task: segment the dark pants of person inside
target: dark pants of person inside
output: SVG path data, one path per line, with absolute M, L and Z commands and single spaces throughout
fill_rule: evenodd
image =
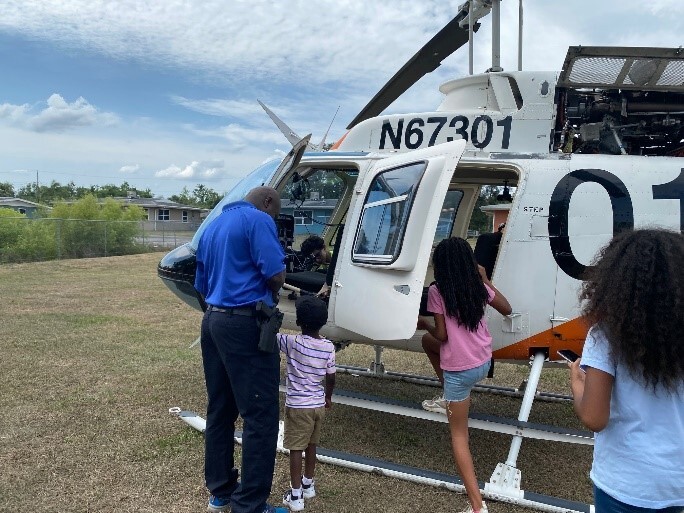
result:
M 203 318 L 201 336 L 203 363 L 208 397 L 207 424 L 205 435 L 205 477 L 207 487 L 212 495 L 223 498 L 231 498 L 231 513 L 261 513 L 270 494 L 274 470 L 279 418 L 279 353 L 265 353 L 258 350 L 259 329 L 256 323 L 256 317 L 219 312 L 208 310 Z M 238 414 L 243 418 L 241 481 L 234 463 L 234 440 L 235 424 Z

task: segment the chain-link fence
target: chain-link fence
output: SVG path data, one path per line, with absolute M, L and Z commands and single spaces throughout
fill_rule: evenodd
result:
M 45 260 L 112 256 L 157 251 L 173 248 L 190 241 L 194 234 L 194 230 L 188 230 L 187 225 L 171 221 L 150 223 L 146 221 L 135 222 L 123 221 L 64 219 L 42 218 L 38 219 L 22 218 L 0 218 L 0 263 L 40 261 Z

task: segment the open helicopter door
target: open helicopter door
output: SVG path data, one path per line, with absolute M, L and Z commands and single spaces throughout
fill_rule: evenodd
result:
M 435 231 L 450 181 L 465 148 L 465 141 L 459 140 L 391 157 L 373 163 L 357 182 L 351 211 L 348 217 L 343 246 L 339 257 L 330 303 L 335 325 L 371 340 L 395 340 L 408 339 L 415 333 L 418 312 Z
M 273 183 L 277 183 L 283 175 L 287 173 L 292 168 L 297 166 L 308 146 L 312 134 L 309 134 L 294 143 L 292 148 L 283 159 L 273 175 Z

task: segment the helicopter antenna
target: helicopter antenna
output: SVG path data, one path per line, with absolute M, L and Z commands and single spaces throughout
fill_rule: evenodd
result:
M 340 107 L 339 105 L 332 119 L 330 124 L 318 146 L 322 151 L 324 148 L 324 144 L 330 129 L 339 111 Z
M 469 0 L 459 7 L 459 12 L 464 14 L 460 18 L 459 25 L 464 31 L 467 24 L 468 41 L 469 45 L 469 74 L 473 75 L 473 58 L 474 32 L 478 30 L 479 25 L 478 20 L 491 12 L 492 8 L 492 0 Z
M 469 0 L 468 17 L 469 51 L 469 74 L 473 76 L 473 43 L 474 45 L 473 36 L 474 33 L 473 28 L 473 0 Z
M 522 51 L 523 39 L 523 0 L 519 0 L 519 23 L 518 46 L 518 71 L 522 71 L 522 55 L 523 49 Z
M 500 64 L 500 4 L 501 0 L 492 0 L 492 66 L 489 71 L 496 72 L 504 71 Z

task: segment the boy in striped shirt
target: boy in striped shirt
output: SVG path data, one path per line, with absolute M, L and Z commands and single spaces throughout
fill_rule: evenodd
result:
M 304 499 L 315 498 L 314 475 L 316 459 L 316 447 L 320 439 L 320 431 L 326 408 L 330 408 L 332 404 L 331 399 L 335 381 L 335 349 L 331 342 L 320 335 L 319 330 L 327 323 L 327 305 L 320 298 L 306 295 L 299 298 L 296 303 L 297 324 L 303 332 L 298 335 L 278 334 L 279 349 L 286 355 L 287 372 L 284 438 L 284 447 L 290 451 L 290 465 L 291 487 L 284 496 L 283 503 L 293 511 L 301 511 L 304 507 Z M 302 476 L 302 457 L 305 452 L 305 468 Z

